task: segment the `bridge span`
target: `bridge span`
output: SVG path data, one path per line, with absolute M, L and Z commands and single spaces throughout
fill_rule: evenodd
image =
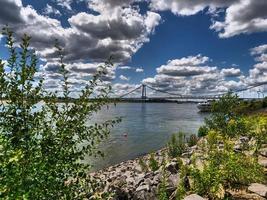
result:
M 120 96 L 111 98 L 112 99 L 120 101 L 131 102 L 183 102 L 198 102 L 210 100 L 215 100 L 226 94 L 228 92 L 218 93 L 220 94 L 200 95 L 185 95 L 171 92 L 159 89 L 153 87 L 148 85 L 143 84 L 138 87 Z M 231 91 L 229 92 L 235 93 L 239 93 L 245 91 L 250 90 L 257 87 L 266 85 L 267 81 L 250 85 L 245 88 L 240 89 Z M 148 88 L 153 91 L 159 93 L 164 94 L 164 96 L 160 96 L 148 97 L 147 94 L 147 88 Z M 141 93 L 140 97 L 128 97 L 132 94 L 136 93 L 138 90 L 142 92 Z M 258 95 L 258 98 L 264 98 L 264 93 L 260 91 L 257 91 Z M 244 98 L 244 97 L 240 99 L 256 99 L 254 98 Z

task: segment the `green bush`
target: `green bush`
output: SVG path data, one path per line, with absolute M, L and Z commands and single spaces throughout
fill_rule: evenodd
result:
M 200 127 L 198 131 L 198 137 L 203 137 L 207 135 L 209 130 L 207 127 L 207 126 L 204 125 Z
M 176 156 L 181 156 L 184 152 L 186 147 L 185 144 L 185 136 L 181 131 L 178 135 L 178 140 L 175 134 L 172 135 L 170 140 L 167 145 L 167 150 L 169 157 L 174 158 L 178 157 Z
M 89 117 L 96 112 L 104 105 L 109 102 L 107 98 L 110 88 L 104 88 L 98 97 L 99 101 L 88 103 L 88 100 L 94 92 L 95 87 L 102 82 L 102 77 L 106 72 L 106 68 L 111 64 L 107 62 L 105 67 L 100 67 L 97 73 L 95 74 L 76 100 L 70 103 L 68 100 L 71 98 L 69 89 L 68 78 L 68 73 L 63 62 L 63 50 L 57 45 L 59 56 L 59 68 L 62 75 L 63 82 L 62 86 L 64 102 L 59 107 L 57 94 L 46 91 L 43 84 L 43 80 L 36 80 L 37 64 L 37 58 L 35 54 L 29 47 L 30 38 L 25 34 L 19 48 L 15 48 L 13 36 L 12 32 L 5 28 L 2 34 L 6 36 L 7 46 L 11 55 L 6 66 L 0 59 L 0 94 L 1 100 L 7 100 L 0 102 L 0 193 L 0 199 L 81 199 L 90 197 L 94 194 L 96 185 L 87 174 L 90 165 L 79 162 L 87 155 L 96 155 L 102 153 L 97 150 L 97 144 L 109 134 L 109 128 L 119 121 L 117 119 L 89 126 L 87 124 Z M 42 99 L 44 101 L 39 108 L 37 105 Z
M 149 166 L 152 171 L 154 171 L 158 170 L 160 166 L 159 165 L 159 164 L 155 158 L 155 157 L 154 153 L 151 153 L 149 159 Z
M 188 146 L 191 147 L 196 145 L 198 141 L 198 137 L 194 134 L 190 135 L 190 136 L 187 142 L 188 142 Z
M 138 162 L 140 166 L 142 171 L 147 172 L 149 170 L 147 165 L 145 161 L 143 160 L 145 159 L 140 158 L 139 157 Z
M 267 98 L 266 96 L 263 100 L 262 106 L 264 107 L 262 108 L 267 108 Z
M 218 139 L 213 132 L 208 142 L 208 149 L 209 155 L 204 162 L 203 169 L 191 168 L 190 175 L 193 179 L 193 191 L 201 195 L 206 196 L 211 199 L 223 199 L 224 195 L 223 191 L 227 188 L 238 188 L 242 186 L 247 185 L 254 182 L 259 182 L 263 181 L 264 174 L 263 172 L 263 168 L 258 164 L 256 159 L 252 157 L 248 157 L 243 154 L 234 152 L 233 146 L 230 140 L 224 140 L 224 148 L 219 151 L 216 144 Z
M 206 127 L 210 130 L 214 130 L 224 136 L 231 137 L 236 137 L 244 134 L 247 132 L 247 128 L 245 125 L 242 114 L 239 111 L 239 106 L 241 105 L 241 101 L 238 97 L 237 95 L 233 95 L 232 93 L 228 93 L 222 97 L 217 101 L 214 102 L 212 106 L 212 113 L 210 117 L 205 120 Z

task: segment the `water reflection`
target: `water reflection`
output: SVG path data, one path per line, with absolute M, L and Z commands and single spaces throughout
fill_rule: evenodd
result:
M 105 154 L 105 159 L 98 159 L 86 158 L 86 162 L 95 163 L 95 169 L 100 168 L 126 160 L 134 158 L 138 156 L 158 149 L 164 146 L 172 134 L 181 131 L 183 131 L 189 134 L 196 133 L 200 125 L 204 122 L 204 118 L 208 115 L 199 113 L 196 104 L 186 104 L 164 103 L 122 103 L 112 106 L 108 109 L 104 108 L 97 114 L 93 117 L 94 121 L 90 121 L 90 123 L 99 122 L 117 117 L 122 117 L 122 122 L 114 127 L 111 132 L 109 139 L 104 142 L 101 146 L 101 148 Z

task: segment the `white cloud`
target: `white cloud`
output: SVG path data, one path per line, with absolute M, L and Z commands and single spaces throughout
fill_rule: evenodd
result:
M 216 8 L 219 8 L 228 6 L 235 2 L 239 1 L 237 0 L 228 0 L 224 1 L 220 0 L 197 0 L 199 1 L 191 0 L 178 0 L 180 1 L 174 0 L 149 0 L 151 1 L 150 6 L 152 9 L 157 10 L 163 11 L 166 10 L 171 10 L 174 14 L 187 16 L 196 14 L 201 11 L 202 11 L 206 8 L 209 7 L 211 13 L 211 10 L 216 11 Z
M 142 68 L 136 68 L 135 72 L 136 71 L 138 73 L 144 72 L 144 69 Z
M 248 34 L 256 32 L 267 32 L 267 1 L 265 0 L 197 0 L 199 1 L 191 0 L 150 0 L 150 7 L 154 10 L 162 11 L 169 10 L 177 15 L 187 16 L 194 15 L 208 8 L 207 14 L 209 14 L 212 18 L 213 23 L 210 28 L 218 32 L 220 38 L 227 38 L 244 33 Z M 220 16 L 225 16 L 223 20 L 217 20 L 220 15 L 223 11 L 225 14 Z
M 45 8 L 43 13 L 46 15 L 54 15 L 61 16 L 61 15 L 60 11 L 53 7 L 48 4 L 47 4 Z
M 222 75 L 225 77 L 236 77 L 241 75 L 241 70 L 237 68 L 225 68 L 221 70 Z
M 253 48 L 250 50 L 251 54 L 255 56 L 255 61 L 257 62 L 253 67 L 253 68 L 249 70 L 249 77 L 248 82 L 254 84 L 252 83 L 257 83 L 266 82 L 267 80 L 267 44 L 264 44 Z
M 201 65 L 207 63 L 210 59 L 207 57 L 199 55 L 196 56 L 192 56 L 186 57 L 180 59 L 170 60 L 166 65 L 162 65 L 162 66 L 156 69 L 157 73 L 162 74 L 173 76 L 188 76 L 199 75 L 201 74 L 214 72 L 218 69 L 216 67 L 204 66 Z
M 218 67 L 208 65 L 211 59 L 204 56 L 198 55 L 196 56 L 190 56 L 172 60 L 168 61 L 166 65 L 163 65 L 156 69 L 157 73 L 154 77 L 145 78 L 142 82 L 155 88 L 162 90 L 180 94 L 184 95 L 193 94 L 217 94 L 222 92 L 226 92 L 231 89 L 233 90 L 242 88 L 246 85 L 243 77 L 241 73 L 240 69 L 235 68 L 225 69 L 220 70 Z M 229 80 L 231 77 L 237 80 Z M 228 78 L 226 81 L 226 77 Z
M 127 66 L 119 66 L 118 69 L 126 70 L 133 69 L 131 67 Z
M 267 44 L 264 44 L 253 48 L 250 50 L 251 54 L 252 55 L 256 55 L 261 54 L 267 51 Z
M 120 75 L 119 77 L 121 80 L 128 81 L 130 80 L 130 78 L 123 75 Z
M 263 32 L 267 31 L 267 18 L 266 20 L 267 15 L 266 11 L 267 7 L 267 1 L 263 0 L 243 0 L 235 3 L 229 6 L 226 10 L 225 17 L 225 21 L 216 21 L 215 20 L 211 28 L 219 32 L 219 37 L 226 38 L 241 34 L 242 33 L 248 34 L 256 32 Z
M 66 9 L 70 11 L 72 10 L 71 4 L 73 3 L 73 0 L 55 0 L 57 4 L 57 5 L 61 6 L 61 7 Z
M 117 83 L 115 84 L 114 84 L 112 88 L 114 92 L 114 96 L 118 97 L 119 96 L 123 95 L 129 92 L 134 90 L 135 89 L 141 85 L 134 84 L 130 84 L 126 83 L 122 84 L 121 83 Z M 140 96 L 140 89 L 138 92 L 138 90 L 136 91 L 135 92 L 128 95 L 127 96 L 127 97 L 131 97 Z

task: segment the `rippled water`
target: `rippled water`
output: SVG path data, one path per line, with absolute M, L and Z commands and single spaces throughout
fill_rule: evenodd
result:
M 115 106 L 110 106 L 109 109 L 103 108 L 94 118 L 94 122 L 99 122 L 117 117 L 122 117 L 122 122 L 116 125 L 112 130 L 108 140 L 104 142 L 101 146 L 102 151 L 106 154 L 104 159 L 100 158 L 94 159 L 90 158 L 86 158 L 86 162 L 94 163 L 94 169 L 98 169 L 130 159 L 134 158 L 143 154 L 157 150 L 164 146 L 172 134 L 181 131 L 186 132 L 188 135 L 197 133 L 199 126 L 202 125 L 207 114 L 198 113 L 197 104 L 187 104 L 165 103 L 120 103 Z M 123 136 L 127 133 L 127 137 Z

